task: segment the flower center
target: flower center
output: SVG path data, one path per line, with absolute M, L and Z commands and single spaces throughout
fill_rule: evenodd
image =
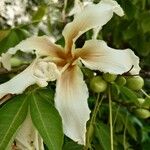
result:
M 65 59 L 66 64 L 75 65 L 76 63 L 77 58 L 72 56 L 71 54 L 71 56 L 67 56 L 66 61 Z

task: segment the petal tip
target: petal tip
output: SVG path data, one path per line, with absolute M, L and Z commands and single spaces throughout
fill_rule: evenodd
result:
M 111 5 L 111 7 L 112 7 L 114 12 L 119 16 L 120 16 L 120 17 L 124 15 L 124 12 L 120 5 L 116 2 L 118 1 L 112 0 L 102 0 L 101 2 L 105 3 L 109 5 Z
M 7 53 L 2 53 L 0 62 L 2 63 L 3 67 L 9 71 L 11 70 L 11 65 L 10 61 L 11 57 L 11 54 Z

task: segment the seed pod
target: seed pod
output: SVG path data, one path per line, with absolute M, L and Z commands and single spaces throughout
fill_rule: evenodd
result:
M 100 76 L 95 76 L 97 77 L 93 77 L 90 82 L 90 87 L 92 91 L 96 93 L 100 93 L 105 91 L 107 87 L 107 82 L 103 80 Z
M 139 108 L 140 109 L 136 109 L 135 112 L 135 114 L 139 117 L 143 119 L 149 118 L 150 116 L 150 112 L 148 110 Z
M 103 76 L 104 80 L 108 82 L 112 82 L 116 80 L 117 76 L 118 75 L 108 73 L 104 73 Z
M 125 77 L 121 76 L 120 76 L 116 79 L 116 83 L 120 86 L 124 86 L 126 84 L 126 80 Z
M 135 91 L 142 89 L 142 88 L 144 85 L 144 81 L 142 77 L 138 76 L 135 76 L 127 79 L 127 84 L 126 84 L 128 88 L 132 89 L 133 90 L 137 90 Z

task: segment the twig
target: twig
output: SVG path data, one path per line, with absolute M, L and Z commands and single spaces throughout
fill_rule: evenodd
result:
M 109 103 L 109 114 L 110 128 L 110 138 L 111 146 L 111 150 L 114 150 L 113 145 L 113 132 L 112 119 L 112 104 L 111 95 L 110 86 L 108 91 Z
M 86 139 L 86 144 L 84 148 L 84 150 L 88 150 L 91 146 L 90 147 L 91 143 L 90 138 L 91 137 L 90 132 L 91 129 L 95 123 L 97 114 L 99 110 L 100 105 L 101 105 L 104 98 L 104 97 L 103 95 L 101 99 L 99 102 L 100 94 L 98 94 L 97 97 L 94 109 L 92 115 L 89 125 L 88 130 L 87 128 Z

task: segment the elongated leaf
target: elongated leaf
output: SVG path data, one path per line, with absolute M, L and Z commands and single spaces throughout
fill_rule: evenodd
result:
M 137 140 L 137 132 L 135 126 L 134 127 L 135 123 L 134 120 L 135 120 L 133 116 L 129 114 L 128 115 L 127 117 L 127 112 L 122 109 L 120 109 L 117 114 L 116 127 L 116 131 L 119 131 L 120 128 L 120 132 L 123 128 L 124 127 L 125 127 L 130 135 L 134 140 Z M 115 111 L 117 110 L 113 110 L 113 114 L 114 112 Z
M 99 122 L 100 123 L 96 124 L 95 131 L 96 132 L 96 136 L 98 139 L 101 145 L 104 150 L 110 150 L 110 136 L 108 127 L 104 124 Z
M 62 122 L 58 112 L 57 111 L 54 106 L 45 100 L 46 97 L 41 97 L 39 94 L 35 93 L 30 95 L 30 108 L 31 116 L 33 123 L 39 132 L 42 137 L 44 141 L 44 142 L 50 150 L 60 150 L 62 149 L 63 139 Z
M 83 150 L 83 146 L 76 143 L 72 141 L 68 141 L 70 142 L 66 142 L 63 147 L 63 150 Z
M 0 41 L 4 39 L 6 36 L 7 38 L 8 33 L 9 35 L 10 30 L 0 30 Z
M 48 88 L 42 89 L 44 88 L 38 90 L 37 89 L 38 94 L 49 103 L 54 104 L 54 91 L 51 89 L 46 89 Z
M 145 12 L 141 14 L 140 18 L 142 18 L 140 20 L 143 31 L 145 33 L 150 31 L 150 11 L 145 11 Z
M 0 46 L 0 53 L 4 52 L 9 48 L 15 46 L 18 42 L 19 44 L 19 39 L 16 32 L 14 31 L 16 30 L 11 30 L 11 31 L 8 35 L 7 37 L 2 40 L 1 39 Z
M 4 37 L 6 38 L 3 38 L 0 42 L 0 54 L 7 51 L 7 49 L 14 46 L 20 42 L 22 40 L 28 37 L 30 35 L 26 34 L 29 33 L 24 31 L 26 30 L 24 30 L 20 28 L 21 29 L 13 29 L 8 32 L 7 36 Z
M 120 87 L 121 94 L 123 99 L 136 104 L 138 103 L 137 97 L 135 93 L 131 90 L 126 87 Z
M 17 129 L 21 124 L 24 120 L 27 114 L 28 110 L 28 104 L 27 97 L 24 95 L 20 95 L 15 97 L 4 105 L 0 110 L 0 150 L 2 150 L 6 148 L 9 142 L 16 131 Z
M 126 127 L 128 132 L 133 139 L 136 140 L 137 140 L 137 133 L 136 128 L 135 128 L 133 123 L 131 121 L 129 117 L 128 118 Z
M 45 15 L 46 9 L 48 7 L 44 6 L 40 6 L 35 14 L 33 15 L 32 20 L 33 21 L 41 21 L 44 15 Z

